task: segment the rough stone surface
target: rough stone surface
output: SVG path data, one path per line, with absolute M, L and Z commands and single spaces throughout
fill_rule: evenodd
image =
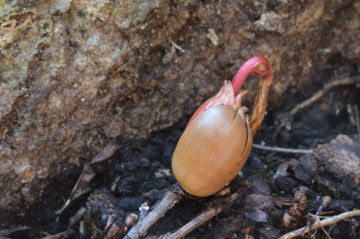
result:
M 351 186 L 360 188 L 360 138 L 353 139 L 348 136 L 344 135 L 339 135 L 328 144 L 319 145 L 315 151 L 316 158 L 319 162 L 319 167 L 323 169 L 324 173 L 332 176 L 340 181 L 344 181 L 348 182 Z
M 269 59 L 276 73 L 269 105 L 274 108 L 280 106 L 285 98 L 305 87 L 307 91 L 301 94 L 308 96 L 333 76 L 358 74 L 360 62 L 360 3 L 356 1 L 339 1 L 321 0 L 313 2 L 299 1 L 201 1 L 190 0 L 178 1 L 155 0 L 121 1 L 99 0 L 90 2 L 82 0 L 64 1 L 40 1 L 0 0 L 0 210 L 1 218 L 7 220 L 4 215 L 24 212 L 48 191 L 54 196 L 63 197 L 69 193 L 48 186 L 54 181 L 61 182 L 69 176 L 79 173 L 83 160 L 89 160 L 113 137 L 118 137 L 125 142 L 147 138 L 152 131 L 169 127 L 186 114 L 190 114 L 203 100 L 215 93 L 224 79 L 231 79 L 240 65 L 253 55 L 264 55 Z M 254 94 L 257 81 L 251 80 L 246 86 L 252 90 L 244 105 L 249 105 Z M 173 50 L 172 41 L 184 50 Z

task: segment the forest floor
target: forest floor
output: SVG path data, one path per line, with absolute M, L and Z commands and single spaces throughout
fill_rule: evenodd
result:
M 360 152 L 359 117 L 359 90 L 350 85 L 333 88 L 321 98 L 304 109 L 299 110 L 283 128 L 279 129 L 281 122 L 278 116 L 289 110 L 268 113 L 262 126 L 253 139 L 256 145 L 277 146 L 289 149 L 288 153 L 262 149 L 254 147 L 248 161 L 235 180 L 230 183 L 228 193 L 223 196 L 213 196 L 205 198 L 194 198 L 184 194 L 178 195 L 176 204 L 147 231 L 146 237 L 153 238 L 175 231 L 203 212 L 213 208 L 222 207 L 221 212 L 207 221 L 203 221 L 201 226 L 191 231 L 185 238 L 278 238 L 287 233 L 306 226 L 310 232 L 299 234 L 304 238 L 360 238 L 360 217 L 350 217 L 315 230 L 310 228 L 323 218 L 330 218 L 360 208 Z M 47 201 L 47 208 L 42 204 L 28 216 L 33 219 L 30 226 L 0 231 L 1 238 L 33 238 L 37 237 L 60 238 L 122 238 L 136 221 L 143 218 L 164 195 L 168 191 L 177 192 L 172 185 L 176 185 L 176 180 L 171 172 L 172 153 L 189 117 L 168 129 L 156 132 L 145 142 L 128 143 L 120 142 L 121 146 L 111 148 L 108 153 L 110 157 L 105 156 L 98 162 L 90 165 L 83 176 L 71 199 L 65 209 L 55 212 L 55 208 L 66 201 L 67 195 L 53 203 Z M 305 149 L 313 153 L 302 154 L 290 149 Z M 231 195 L 236 195 L 236 200 L 227 201 Z M 55 186 L 61 187 L 59 181 Z

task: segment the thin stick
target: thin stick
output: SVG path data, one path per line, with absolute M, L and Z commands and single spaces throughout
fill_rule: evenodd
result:
M 311 227 L 312 228 L 307 227 L 303 227 L 294 231 L 288 233 L 279 238 L 282 239 L 289 239 L 300 236 L 303 234 L 308 233 L 313 230 L 319 229 L 319 228 L 330 225 L 338 223 L 338 222 L 346 219 L 352 217 L 360 216 L 360 210 L 354 210 L 349 212 L 348 212 L 337 215 L 320 221 L 316 221 Z
M 321 228 L 324 233 L 324 235 L 325 233 L 328 238 L 329 239 L 331 239 L 331 237 L 327 231 L 325 229 L 323 225 L 322 226 L 319 220 L 318 216 L 314 216 L 315 219 L 317 223 L 319 223 Z
M 309 154 L 313 153 L 313 150 L 311 149 L 300 149 L 284 148 L 280 147 L 264 146 L 257 144 L 253 144 L 252 146 L 257 149 L 266 150 L 277 152 L 287 153 L 300 154 Z
M 170 39 L 170 42 L 174 48 L 182 52 L 183 53 L 185 53 L 185 50 L 180 46 Z
M 222 202 L 210 208 L 196 217 L 185 225 L 173 233 L 163 235 L 158 238 L 165 239 L 179 239 L 184 237 L 192 231 L 194 230 L 201 225 L 209 220 L 216 215 L 221 212 L 226 208 L 230 207 L 234 202 L 234 201 L 240 197 L 240 193 L 234 193 L 229 197 Z
M 347 78 L 346 78 L 342 80 L 333 81 L 327 84 L 321 89 L 318 91 L 311 97 L 299 104 L 290 111 L 290 115 L 294 115 L 299 111 L 304 108 L 312 104 L 318 100 L 322 97 L 329 91 L 333 88 L 338 86 L 342 86 L 352 84 L 358 83 L 360 82 L 360 78 L 358 75 L 357 77 Z
M 279 133 L 282 128 L 289 122 L 290 122 L 292 117 L 296 114 L 302 109 L 309 106 L 314 103 L 322 97 L 333 88 L 338 86 L 342 86 L 352 84 L 360 83 L 360 76 L 356 76 L 356 77 L 347 78 L 340 80 L 333 81 L 327 84 L 321 89 L 316 92 L 313 96 L 305 100 L 299 104 L 294 107 L 288 114 L 285 114 L 283 119 L 280 119 L 280 123 L 272 137 L 274 140 Z
M 45 237 L 42 238 L 45 239 L 56 239 L 63 238 L 66 234 L 67 231 L 64 231 L 57 234 L 53 235 L 48 235 Z
M 354 107 L 355 111 L 356 122 L 357 130 L 358 134 L 360 134 L 360 119 L 359 114 L 358 107 L 355 103 Z
M 124 238 L 125 239 L 137 239 L 145 235 L 150 227 L 157 222 L 160 218 L 164 216 L 166 212 L 174 206 L 179 200 L 182 196 L 180 193 L 176 193 L 171 191 L 167 191 L 161 200 L 157 203 L 152 211 L 133 227 L 127 234 Z

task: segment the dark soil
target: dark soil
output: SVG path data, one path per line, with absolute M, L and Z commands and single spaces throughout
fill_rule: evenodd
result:
M 332 200 L 328 207 L 323 210 L 333 215 L 360 207 L 360 190 L 358 185 L 352 185 L 350 180 L 329 174 L 317 167 L 317 159 L 310 155 L 299 155 L 278 153 L 254 149 L 240 175 L 230 184 L 232 191 L 237 190 L 238 186 L 247 182 L 250 186 L 242 191 L 242 197 L 234 203 L 230 209 L 221 213 L 191 233 L 185 238 L 277 238 L 286 232 L 309 224 L 308 213 L 315 214 L 322 202 L 322 196 L 330 196 Z M 91 181 L 92 195 L 87 194 L 76 200 L 58 217 L 55 212 L 62 204 L 70 189 L 61 187 L 69 184 L 60 182 L 53 185 L 64 191 L 64 199 L 52 198 L 48 194 L 48 199 L 38 203 L 37 209 L 32 210 L 33 213 L 25 216 L 32 219 L 31 223 L 24 221 L 30 228 L 20 228 L 15 232 L 2 232 L 2 236 L 12 238 L 29 238 L 45 236 L 45 232 L 52 234 L 66 231 L 65 238 L 89 238 L 93 236 L 100 239 L 106 235 L 106 225 L 109 215 L 116 215 L 117 229 L 124 231 L 118 238 L 123 237 L 125 230 L 125 218 L 132 213 L 139 215 L 139 207 L 146 202 L 151 208 L 170 186 L 176 183 L 174 176 L 158 172 L 171 168 L 172 153 L 190 115 L 170 129 L 156 132 L 145 142 L 122 142 L 123 147 L 114 155 L 105 162 L 94 166 L 97 176 Z M 360 102 L 360 91 L 354 87 L 349 86 L 335 89 L 310 107 L 299 112 L 294 118 L 290 130 L 283 129 L 273 141 L 272 137 L 278 124 L 276 116 L 281 112 L 269 112 L 261 128 L 254 138 L 254 143 L 280 146 L 289 148 L 314 149 L 320 144 L 327 144 L 340 133 L 356 138 L 356 126 L 352 124 L 348 106 Z M 213 197 L 198 199 L 184 198 L 178 203 L 159 221 L 151 228 L 147 235 L 160 235 L 177 229 L 189 221 L 206 208 Z M 360 218 L 343 221 L 332 227 L 326 227 L 332 238 L 360 238 Z M 283 227 L 283 214 L 288 211 L 291 215 L 291 205 L 296 201 L 294 195 L 303 189 L 307 187 L 304 192 L 305 204 L 303 210 L 298 209 L 298 218 L 292 218 L 289 229 Z M 318 230 L 313 238 L 328 238 L 322 231 Z M 85 225 L 80 234 L 79 227 L 84 219 Z M 65 180 L 75 180 L 78 175 L 74 172 L 74 177 Z M 87 208 L 82 211 L 78 212 L 79 208 Z M 303 237 L 310 238 L 310 234 Z
M 296 166 L 296 162 L 303 162 L 307 156 L 277 153 L 254 149 L 246 165 L 242 171 L 243 175 L 238 177 L 230 184 L 233 190 L 239 184 L 246 180 L 252 186 L 244 192 L 243 197 L 234 204 L 230 210 L 221 213 L 204 225 L 191 233 L 187 238 L 245 238 L 250 235 L 256 238 L 277 238 L 289 230 L 301 227 L 308 223 L 306 216 L 308 212 L 315 214 L 322 201 L 323 196 L 328 195 L 332 197 L 332 202 L 325 211 L 329 210 L 334 214 L 360 207 L 360 198 L 353 193 L 351 186 L 329 175 L 320 175 L 318 171 L 310 172 L 300 164 Z M 188 119 L 184 119 L 171 129 L 154 133 L 147 142 L 125 146 L 107 162 L 108 166 L 104 173 L 98 174 L 95 181 L 97 188 L 105 188 L 113 194 L 116 199 L 118 207 L 126 216 L 133 212 L 139 214 L 138 208 L 145 202 L 150 206 L 160 199 L 169 186 L 177 182 L 173 176 L 155 177 L 156 172 L 163 169 L 170 169 L 172 153 Z M 356 133 L 356 127 L 350 123 L 347 105 L 359 102 L 359 92 L 350 87 L 344 87 L 335 90 L 307 109 L 303 110 L 295 117 L 290 130 L 283 130 L 275 140 L 271 139 L 276 127 L 276 113 L 269 113 L 261 129 L 254 139 L 255 143 L 266 142 L 267 145 L 275 145 L 284 147 L 309 149 L 328 142 L 340 133 L 350 135 Z M 148 235 L 158 235 L 175 230 L 189 221 L 206 208 L 213 197 L 197 200 L 184 198 L 150 229 Z M 282 226 L 282 219 L 285 212 L 290 206 L 278 202 L 285 199 L 291 203 L 295 193 L 302 186 L 306 187 L 307 207 L 297 221 L 293 223 L 292 228 L 286 229 Z M 348 220 L 340 223 L 331 229 L 330 234 L 333 238 L 357 238 L 359 234 L 359 229 L 354 221 Z M 273 178 L 280 164 L 291 162 L 291 166 L 286 170 L 288 175 Z M 325 234 L 319 230 L 314 238 L 326 238 Z M 121 178 L 112 190 L 113 181 L 117 175 Z

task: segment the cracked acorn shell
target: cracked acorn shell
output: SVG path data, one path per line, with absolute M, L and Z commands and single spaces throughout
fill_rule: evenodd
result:
M 252 144 L 252 134 L 248 123 L 243 120 L 241 109 L 237 111 L 235 105 L 217 105 L 203 112 L 186 128 L 177 145 L 172 158 L 172 167 L 175 177 L 184 189 L 189 193 L 195 196 L 204 197 L 212 195 L 220 190 L 233 180 L 245 163 L 250 153 Z

